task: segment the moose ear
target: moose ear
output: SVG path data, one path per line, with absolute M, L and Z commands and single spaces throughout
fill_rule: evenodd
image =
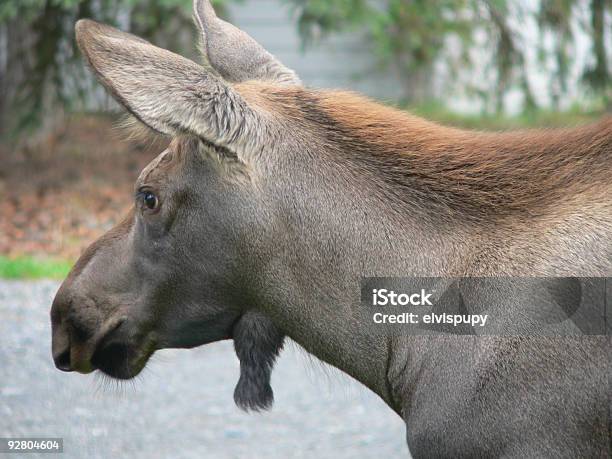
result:
M 90 20 L 79 20 L 76 25 L 76 37 L 79 47 L 101 82 L 110 92 L 114 98 L 145 124 L 162 134 L 175 135 L 182 133 L 194 134 L 220 146 L 230 146 L 245 134 L 255 114 L 238 93 L 210 71 L 188 59 L 157 47 L 143 40 L 109 26 L 103 25 Z
M 257 411 L 270 408 L 273 402 L 273 393 L 270 383 L 271 372 L 276 358 L 283 347 L 284 335 L 270 319 L 258 312 L 248 311 L 240 317 L 233 329 L 233 337 L 235 350 L 240 362 L 240 377 L 234 391 L 234 399 L 236 404 L 245 411 L 252 410 Z
M 258 80 L 290 85 L 301 85 L 300 80 L 294 71 L 286 67 L 245 32 L 218 18 L 209 0 L 194 0 L 194 10 L 195 20 L 200 32 L 204 56 L 215 70 L 226 80 L 232 82 L 242 82 L 250 80 Z

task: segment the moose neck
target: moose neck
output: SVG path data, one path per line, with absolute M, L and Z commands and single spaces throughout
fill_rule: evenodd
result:
M 431 229 L 426 216 L 415 214 L 398 215 L 368 197 L 368 190 L 345 190 L 332 171 L 324 172 L 312 165 L 304 167 L 292 183 L 276 182 L 277 189 L 273 193 L 286 199 L 283 214 L 284 226 L 275 237 L 274 254 L 264 267 L 258 267 L 264 288 L 258 292 L 259 305 L 286 334 L 312 354 L 357 379 L 376 393 L 399 413 L 401 407 L 393 398 L 387 376 L 393 338 L 373 322 L 371 312 L 361 305 L 360 286 L 362 277 L 379 276 L 442 275 L 459 271 L 468 249 L 460 228 Z

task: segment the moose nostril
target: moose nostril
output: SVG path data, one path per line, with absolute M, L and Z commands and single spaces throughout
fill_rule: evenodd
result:
M 68 348 L 59 354 L 54 356 L 54 362 L 56 367 L 60 370 L 68 372 L 73 371 L 70 364 L 70 348 Z

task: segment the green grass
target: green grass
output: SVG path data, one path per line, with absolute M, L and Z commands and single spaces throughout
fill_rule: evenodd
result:
M 41 279 L 45 278 L 52 279 L 64 279 L 72 267 L 73 263 L 67 261 L 47 259 L 39 259 L 28 257 L 21 257 L 11 258 L 0 255 L 0 278 L 11 279 Z
M 479 130 L 490 130 L 494 131 L 538 127 L 570 127 L 595 121 L 605 113 L 604 109 L 597 108 L 590 110 L 574 107 L 566 111 L 558 112 L 550 110 L 537 110 L 533 112 L 528 112 L 513 116 L 498 114 L 479 114 L 473 115 L 459 114 L 451 111 L 435 101 L 416 106 L 399 105 L 416 115 L 447 125 Z

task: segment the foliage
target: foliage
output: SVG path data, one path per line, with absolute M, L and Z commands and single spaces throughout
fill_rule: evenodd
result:
M 38 279 L 42 278 L 61 279 L 65 278 L 72 267 L 72 263 L 66 261 L 62 261 L 45 259 L 36 259 L 28 257 L 11 258 L 0 256 L 0 278 L 11 279 Z
M 593 64 L 583 69 L 583 83 L 610 103 L 612 78 L 606 51 L 611 34 L 606 34 L 606 17 L 612 15 L 612 2 L 606 0 L 544 0 L 532 3 L 515 0 L 330 0 L 326 1 L 284 0 L 293 7 L 299 18 L 300 30 L 307 44 L 315 37 L 361 26 L 366 26 L 377 54 L 386 65 L 394 69 L 404 82 L 405 96 L 408 101 L 419 101 L 432 95 L 429 87 L 434 64 L 443 59 L 452 72 L 470 66 L 469 52 L 477 47 L 489 48 L 492 61 L 490 69 L 496 83 L 482 94 L 492 103 L 496 112 L 502 111 L 504 94 L 516 87 L 524 94 L 524 110 L 534 110 L 537 104 L 530 85 L 525 61 L 531 45 L 521 42 L 521 26 L 533 18 L 540 29 L 539 53 L 542 64 L 551 57 L 555 64 L 551 93 L 554 107 L 566 93 L 573 51 L 577 38 L 571 23 L 576 22 L 590 38 L 592 43 Z M 447 51 L 449 39 L 461 48 L 460 56 L 454 59 Z M 589 25 L 578 20 L 576 11 L 587 8 L 590 16 Z M 486 39 L 476 42 L 475 37 L 478 32 L 484 32 Z M 544 46 L 547 35 L 552 37 L 552 46 Z M 484 92 L 476 83 L 472 89 L 476 92 Z
M 148 39 L 160 42 L 160 37 L 164 40 L 160 44 L 173 50 L 190 52 L 194 49 L 191 22 L 192 0 L 106 0 L 102 2 L 94 0 L 1 0 L 0 5 L 0 43 L 3 35 L 8 38 L 4 58 L 0 47 L 0 130 L 22 133 L 42 125 L 41 121 L 53 111 L 74 109 L 76 104 L 84 104 L 92 85 L 91 77 L 85 72 L 73 39 L 73 24 L 79 19 L 85 17 L 120 26 Z M 216 7 L 222 9 L 225 0 L 215 0 Z
M 471 42 L 470 28 L 474 22 L 464 14 L 470 0 L 411 1 L 401 0 L 372 1 L 364 0 L 283 0 L 291 5 L 298 15 L 299 31 L 306 45 L 318 36 L 366 25 L 374 45 L 375 53 L 382 62 L 393 67 L 400 75 L 410 75 L 404 88 L 406 97 L 411 100 L 428 98 L 429 94 L 423 91 L 423 84 L 414 85 L 414 79 L 419 78 L 425 83 L 432 66 L 444 45 L 447 37 L 453 36 L 466 45 Z M 419 91 L 410 91 L 414 86 L 420 86 Z

